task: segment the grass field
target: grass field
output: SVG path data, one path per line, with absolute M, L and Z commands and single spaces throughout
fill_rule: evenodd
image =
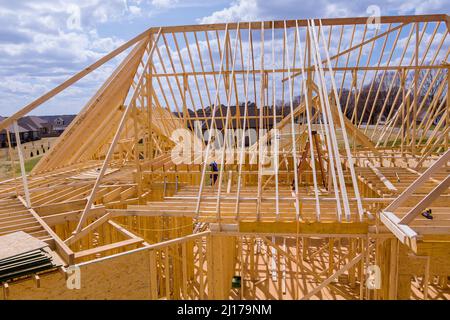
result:
M 42 157 L 41 155 L 41 157 L 37 157 L 30 159 L 26 161 L 25 162 L 25 169 L 28 174 L 34 167 Z M 20 173 L 20 167 L 19 165 L 16 169 L 16 173 Z
M 0 163 L 0 180 L 2 180 L 12 178 L 12 173 L 11 164 L 9 161 L 1 160 Z M 36 157 L 25 161 L 25 169 L 28 174 L 34 167 L 42 157 L 43 156 L 39 157 Z M 15 162 L 15 171 L 16 175 L 20 175 L 21 171 L 20 166 L 18 162 Z

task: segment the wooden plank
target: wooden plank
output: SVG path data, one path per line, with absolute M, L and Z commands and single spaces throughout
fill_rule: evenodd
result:
M 302 222 L 295 223 L 291 222 L 275 221 L 271 222 L 263 221 L 258 222 L 252 221 L 239 221 L 239 232 L 264 233 L 296 234 L 366 234 L 368 231 L 368 224 L 363 222 Z
M 389 16 L 380 16 L 380 23 L 384 24 L 387 23 L 401 23 L 424 22 L 447 21 L 447 14 L 433 14 L 431 15 L 411 15 Z M 182 32 L 207 31 L 225 30 L 227 24 L 223 23 L 219 23 L 217 24 L 189 25 L 177 26 L 168 26 L 163 28 L 164 33 Z M 321 19 L 323 26 L 336 25 L 352 25 L 359 24 L 363 25 L 367 24 L 369 17 L 350 17 L 346 18 L 335 18 Z M 283 28 L 285 21 L 287 26 L 288 27 L 295 27 L 296 21 L 300 27 L 306 27 L 308 22 L 305 18 L 298 20 L 279 20 L 275 21 L 275 29 Z M 250 27 L 255 30 L 261 27 L 261 22 L 255 22 L 240 22 L 241 28 L 248 28 Z M 228 23 L 228 29 L 232 30 L 237 29 L 237 23 Z M 272 24 L 272 21 L 264 21 L 264 28 L 271 28 Z M 157 28 L 150 28 L 149 30 L 154 33 L 157 32 Z M 318 22 L 317 18 L 314 22 Z
M 119 187 L 120 188 L 116 188 L 104 195 L 102 199 L 102 202 L 105 203 L 111 202 L 117 198 L 119 198 L 123 190 Z
M 393 201 L 390 205 L 385 208 L 385 211 L 390 212 L 394 211 L 402 204 L 420 187 L 429 179 L 431 175 L 439 171 L 441 167 L 447 163 L 450 159 L 450 150 L 449 150 L 444 154 L 436 161 L 418 178 L 407 188 L 399 195 L 397 199 Z
M 405 225 L 398 225 L 399 218 L 390 212 L 382 212 L 380 215 L 380 219 L 383 223 L 403 244 L 407 245 L 415 252 L 417 252 L 417 233 L 409 227 Z
M 141 238 L 135 235 L 135 234 L 123 227 L 117 223 L 113 221 L 109 220 L 107 223 L 113 227 L 118 231 L 125 236 L 129 238 L 139 239 Z
M 74 234 L 70 237 L 64 241 L 67 245 L 70 245 L 81 239 L 83 237 L 92 231 L 99 227 L 105 223 L 110 219 L 112 214 L 108 212 L 101 217 L 97 219 L 93 222 L 78 232 L 78 233 Z
M 66 263 L 70 265 L 74 263 L 74 253 L 45 222 L 32 208 L 27 209 L 39 223 L 47 232 L 53 239 L 55 243 L 57 253 L 61 255 L 61 256 L 65 261 Z M 25 207 L 26 203 L 24 199 L 20 196 L 18 196 L 18 199 L 22 202 Z
M 335 273 L 330 276 L 325 280 L 318 286 L 316 287 L 311 291 L 306 294 L 301 300 L 308 300 L 313 296 L 319 292 L 325 287 L 338 277 L 357 263 L 358 263 L 363 256 L 362 252 L 361 254 L 358 255 L 344 266 Z
M 31 203 L 29 190 L 27 176 L 25 169 L 24 159 L 20 136 L 17 121 L 13 121 L 13 124 L 15 135 L 17 146 L 17 150 L 19 158 L 20 167 L 22 180 L 23 184 L 24 194 L 25 192 L 26 207 L 29 208 L 31 207 Z
M 137 245 L 142 243 L 145 240 L 141 239 L 129 239 L 127 240 L 126 240 L 110 244 L 90 249 L 77 252 L 75 252 L 75 259 L 78 259 L 97 254 L 116 249 L 133 245 Z
M 50 215 L 42 216 L 42 219 L 51 227 L 56 225 L 59 224 L 71 221 L 78 221 L 80 216 L 82 212 L 82 208 L 80 210 L 58 213 Z M 100 216 L 104 215 L 106 212 L 106 208 L 102 206 L 98 207 L 95 207 L 91 209 L 88 215 L 88 218 L 97 218 Z
M 364 162 L 375 174 L 380 180 L 390 191 L 394 192 L 398 191 L 396 187 L 385 177 L 379 169 L 372 164 L 369 160 L 365 160 L 365 162 Z
M 415 206 L 399 221 L 399 224 L 409 224 L 420 214 L 431 204 L 444 192 L 448 191 L 450 184 L 450 176 L 449 174 L 445 180 L 444 180 L 437 186 L 428 194 Z

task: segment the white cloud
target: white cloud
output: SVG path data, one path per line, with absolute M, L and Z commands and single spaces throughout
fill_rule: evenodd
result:
M 18 75 L 19 76 L 14 76 L 4 79 L 4 81 L 0 82 L 0 90 L 4 90 L 13 93 L 26 94 L 30 93 L 35 94 L 42 91 L 46 89 L 45 85 L 39 84 L 34 84 L 28 81 L 26 77 Z
M 334 17 L 347 17 L 351 15 L 348 13 L 352 12 L 346 7 L 339 4 L 333 3 L 327 3 L 324 9 L 325 15 L 327 17 L 333 18 Z
M 129 9 L 131 14 L 136 15 L 141 15 L 142 13 L 141 8 L 137 6 L 133 6 L 135 5 L 129 7 Z
M 448 0 L 411 0 L 407 1 L 402 1 L 399 5 L 399 10 L 398 14 L 417 14 L 438 13 L 445 13 L 445 10 L 448 14 L 449 3 Z
M 340 0 L 313 0 L 309 1 L 287 0 L 268 1 L 258 0 L 234 0 L 224 8 L 216 11 L 207 16 L 197 19 L 198 23 L 216 23 L 234 21 L 265 20 L 280 19 L 294 19 L 338 17 L 367 16 L 367 8 L 371 5 L 376 5 L 380 7 L 382 15 L 428 14 L 433 13 L 450 13 L 450 8 L 448 0 L 381 0 L 377 1 L 371 0 L 360 0 L 356 1 Z
M 47 91 L 58 85 L 72 75 L 119 46 L 125 41 L 112 35 L 100 35 L 97 31 L 97 27 L 103 23 L 121 21 L 140 14 L 140 0 L 127 0 L 128 7 L 123 0 L 102 1 L 98 0 L 70 0 L 8 1 L 0 0 L 0 23 L 3 27 L 0 31 L 0 94 L 2 98 L 0 105 L 0 114 L 5 115 L 10 114 Z M 99 70 L 87 79 L 83 79 L 77 86 L 81 86 L 85 89 L 80 92 L 80 87 L 71 91 L 78 94 L 60 94 L 65 98 L 69 95 L 73 100 L 72 104 L 79 106 L 71 112 L 81 108 L 87 99 L 106 78 L 122 56 L 113 60 L 103 67 L 109 71 Z M 55 104 L 59 105 L 62 101 L 57 98 Z
M 309 1 L 289 0 L 266 1 L 260 0 L 165 0 L 22 0 L 18 1 L 0 0 L 0 82 L 0 114 L 5 115 L 16 110 L 62 82 L 72 75 L 124 42 L 115 35 L 115 23 L 121 27 L 131 25 L 137 18 L 156 13 L 164 16 L 163 25 L 179 24 L 180 14 L 184 20 L 191 18 L 194 22 L 195 16 L 185 17 L 184 8 L 189 8 L 198 15 L 197 23 L 216 23 L 220 22 L 283 19 L 300 19 L 318 17 L 365 16 L 367 7 L 373 4 L 380 5 L 382 15 L 405 14 L 449 13 L 448 0 L 384 0 L 380 1 L 366 0 L 353 1 L 343 0 L 313 0 Z M 86 100 L 113 70 L 122 55 L 111 63 L 106 65 L 81 82 L 69 93 L 63 95 L 72 98 L 70 105 L 82 106 L 82 100 Z M 182 37 L 178 39 L 186 68 L 190 68 Z M 177 51 L 172 47 L 171 52 L 177 71 L 181 72 Z M 79 25 L 67 22 L 70 17 L 78 18 L 73 8 L 79 8 Z M 198 66 L 197 47 L 191 46 L 194 63 Z M 201 39 L 199 45 L 202 53 L 207 50 L 206 42 Z M 337 45 L 338 38 L 333 37 L 331 47 L 333 53 Z M 209 69 L 209 59 L 206 54 L 203 56 L 205 67 Z M 351 33 L 349 29 L 344 35 L 347 44 Z M 146 22 L 142 29 L 157 22 Z M 214 37 L 211 37 L 211 45 L 215 46 Z M 166 68 L 170 69 L 170 65 L 165 58 Z M 282 43 L 274 49 L 281 50 Z M 215 47 L 214 52 L 216 58 L 218 53 Z M 192 10 L 194 6 L 200 10 Z M 357 30 L 356 36 L 361 37 Z M 61 103 L 66 106 L 66 100 Z
M 201 0 L 146 0 L 151 6 L 150 11 L 150 15 L 156 14 L 166 15 L 169 10 L 188 9 L 190 10 L 190 16 L 192 16 L 193 8 L 199 8 L 203 9 L 202 11 L 212 7 L 217 8 L 217 6 L 226 3 L 231 0 L 211 0 L 207 1 Z M 165 16 L 165 20 L 177 17 L 177 13 L 175 11 L 171 11 L 169 16 Z M 193 19 L 197 18 L 194 15 Z M 183 11 L 183 15 L 185 14 Z
M 157 7 L 158 8 L 169 8 L 175 6 L 177 3 L 178 5 L 179 0 L 152 0 L 151 2 L 153 6 Z
M 219 11 L 214 12 L 212 15 L 199 19 L 199 23 L 206 24 L 220 22 L 243 21 L 248 21 L 257 20 L 261 15 L 259 11 L 259 5 L 258 1 L 254 0 L 239 0 L 233 2 L 229 7 Z

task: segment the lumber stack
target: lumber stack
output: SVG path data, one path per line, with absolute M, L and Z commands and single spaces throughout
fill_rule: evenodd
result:
M 58 267 L 61 265 L 56 260 L 52 252 L 46 243 L 31 236 L 24 232 L 20 231 L 0 237 L 0 282 L 4 282 L 8 280 L 18 278 L 24 276 L 35 274 L 42 271 Z

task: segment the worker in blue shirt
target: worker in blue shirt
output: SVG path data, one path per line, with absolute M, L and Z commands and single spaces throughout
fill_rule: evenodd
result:
M 211 181 L 211 185 L 214 186 L 217 180 L 218 176 L 218 174 L 216 173 L 212 173 L 210 176 Z M 218 172 L 218 166 L 216 162 L 214 160 L 211 164 L 210 162 L 211 171 L 214 172 Z

